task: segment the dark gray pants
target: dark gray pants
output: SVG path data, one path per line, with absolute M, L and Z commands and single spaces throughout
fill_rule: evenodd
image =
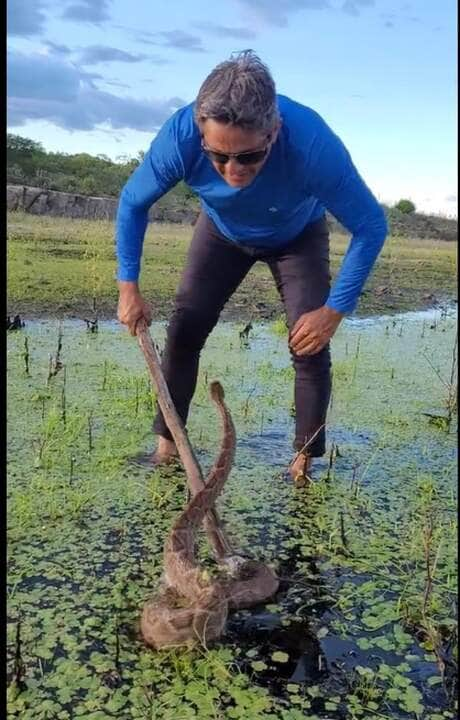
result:
M 300 315 L 323 305 L 328 296 L 330 284 L 329 263 L 329 238 L 327 225 L 324 218 L 310 224 L 288 245 L 276 251 L 239 247 L 222 236 L 214 223 L 202 212 L 196 224 L 185 267 L 175 302 L 175 309 L 169 324 L 162 362 L 163 372 L 178 413 L 185 424 L 196 385 L 200 353 L 208 336 L 216 324 L 223 307 L 258 259 L 268 264 L 285 307 L 289 330 L 293 327 Z M 299 450 L 325 422 L 331 387 L 330 356 L 328 346 L 315 355 L 299 357 L 292 355 L 295 372 L 295 394 L 296 428 L 294 448 Z M 306 451 L 315 458 L 325 453 L 325 432 L 323 428 Z M 159 410 L 152 429 L 162 437 L 173 439 Z

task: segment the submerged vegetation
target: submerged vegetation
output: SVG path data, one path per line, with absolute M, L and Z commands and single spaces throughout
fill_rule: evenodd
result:
M 440 310 L 419 314 L 345 321 L 333 341 L 334 382 L 329 419 L 328 454 L 315 465 L 313 485 L 295 490 L 285 471 L 292 452 L 292 374 L 283 323 L 221 323 L 210 338 L 202 357 L 199 382 L 190 417 L 188 434 L 206 471 L 217 453 L 220 430 L 208 397 L 208 382 L 221 378 L 236 426 L 238 440 L 235 465 L 219 503 L 219 513 L 239 550 L 273 563 L 282 581 L 276 597 L 258 609 L 232 614 L 221 642 L 205 649 L 152 652 L 139 640 L 138 623 L 141 606 L 161 580 L 163 540 L 186 497 L 185 476 L 179 468 L 153 471 L 132 459 L 153 447 L 151 425 L 155 399 L 137 342 L 115 324 L 100 321 L 96 332 L 82 321 L 36 321 L 8 334 L 8 719 L 30 720 L 178 719 L 323 720 L 385 719 L 444 720 L 456 718 L 457 630 L 456 408 L 453 402 L 456 373 L 456 313 Z M 203 538 L 199 553 L 204 566 L 212 570 L 211 553 Z M 165 328 L 155 322 L 151 332 L 161 345 Z M 104 287 L 103 275 L 95 275 L 98 290 Z

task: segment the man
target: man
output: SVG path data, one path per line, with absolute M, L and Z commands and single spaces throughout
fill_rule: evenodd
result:
M 359 175 L 345 146 L 315 111 L 277 93 L 267 66 L 251 51 L 245 51 L 218 65 L 203 82 L 195 102 L 177 111 L 160 129 L 141 165 L 135 171 L 121 192 L 117 221 L 117 240 L 119 296 L 118 316 L 134 336 L 137 322 L 142 318 L 150 323 L 152 314 L 138 287 L 143 240 L 150 206 L 182 179 L 199 195 L 201 207 L 167 333 L 162 366 L 175 406 L 185 425 L 196 384 L 200 353 L 224 306 L 257 259 L 268 264 L 284 304 L 289 328 L 289 344 L 295 369 L 296 453 L 288 469 L 295 480 L 307 476 L 312 458 L 325 454 L 325 422 L 331 387 L 329 342 L 345 314 L 352 312 L 388 232 L 383 211 Z M 353 234 L 334 286 L 330 289 L 328 232 L 325 216 L 326 208 Z M 167 463 L 178 453 L 160 411 L 153 426 L 160 439 L 152 463 Z

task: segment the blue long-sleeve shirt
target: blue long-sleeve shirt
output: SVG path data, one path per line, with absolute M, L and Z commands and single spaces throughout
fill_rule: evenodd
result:
M 134 172 L 122 190 L 117 214 L 116 231 L 119 280 L 136 281 L 139 276 L 143 243 L 150 206 L 182 179 L 198 194 L 203 210 L 213 221 L 224 236 L 238 245 L 279 249 L 295 238 L 307 224 L 323 216 L 326 208 L 353 235 L 326 304 L 339 312 L 348 313 L 354 309 L 363 286 L 382 247 L 387 233 L 387 227 L 383 210 L 357 171 L 345 146 L 316 112 L 282 95 L 277 95 L 282 124 L 278 136 L 263 167 L 250 184 L 242 188 L 233 188 L 225 182 L 202 151 L 200 133 L 193 117 L 193 103 L 181 108 L 166 121 L 153 141 L 141 164 Z

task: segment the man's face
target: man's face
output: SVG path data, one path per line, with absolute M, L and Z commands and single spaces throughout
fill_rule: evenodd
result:
M 203 146 L 206 150 L 225 155 L 233 155 L 266 150 L 264 156 L 253 163 L 244 164 L 234 157 L 230 157 L 225 164 L 214 157 L 209 158 L 215 169 L 231 187 L 242 188 L 250 184 L 255 177 L 260 171 L 267 159 L 271 146 L 275 140 L 278 132 L 279 127 L 270 133 L 245 129 L 233 125 L 221 123 L 208 118 L 202 125 Z

